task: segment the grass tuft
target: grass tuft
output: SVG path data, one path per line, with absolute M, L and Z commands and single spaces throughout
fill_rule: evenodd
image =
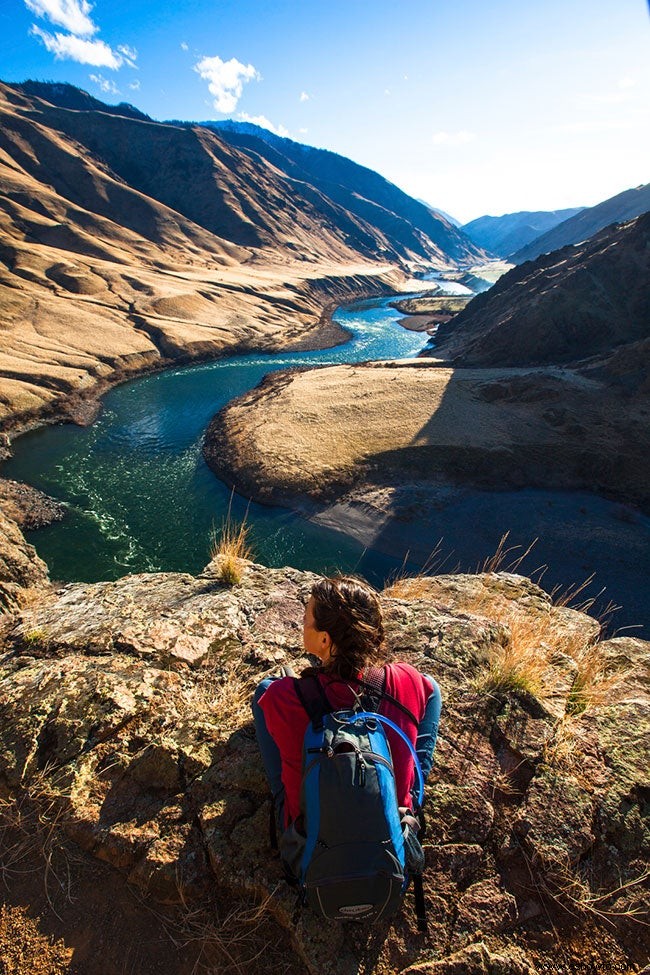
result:
M 238 584 L 242 580 L 244 562 L 249 561 L 252 555 L 252 547 L 249 541 L 250 528 L 245 517 L 241 522 L 237 522 L 232 515 L 232 493 L 227 512 L 218 533 L 213 529 L 211 541 L 210 555 L 212 560 L 218 562 L 218 576 L 221 581 L 230 586 Z
M 401 567 L 389 577 L 383 589 L 383 594 L 391 598 L 406 599 L 416 599 L 425 597 L 428 593 L 430 587 L 429 582 L 430 577 L 438 574 L 447 558 L 442 556 L 442 547 L 443 539 L 441 538 L 437 543 L 420 570 L 414 575 L 407 574 L 406 565 L 410 552 L 406 552 Z

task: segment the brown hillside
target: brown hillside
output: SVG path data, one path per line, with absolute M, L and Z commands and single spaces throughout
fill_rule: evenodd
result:
M 295 183 L 262 160 L 258 164 L 208 130 L 172 126 L 95 111 L 76 111 L 59 107 L 0 84 L 0 423 L 6 429 L 61 411 L 64 400 L 96 390 L 125 374 L 244 348 L 277 348 L 309 342 L 325 305 L 395 286 L 401 273 L 398 266 L 412 255 L 396 251 L 381 233 L 313 191 L 304 199 Z

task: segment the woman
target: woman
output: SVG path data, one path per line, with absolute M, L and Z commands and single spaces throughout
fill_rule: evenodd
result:
M 303 640 L 306 652 L 320 659 L 321 665 L 316 672 L 332 710 L 351 708 L 364 688 L 360 682 L 370 667 L 381 661 L 384 649 L 384 631 L 381 607 L 377 595 L 367 584 L 350 577 L 323 578 L 313 586 L 304 617 Z M 299 818 L 303 737 L 309 721 L 292 676 L 266 678 L 257 688 L 253 700 L 253 712 L 258 742 L 280 825 L 286 829 Z M 441 708 L 440 689 L 432 677 L 422 675 L 407 663 L 392 663 L 385 666 L 385 693 L 378 710 L 399 726 L 415 746 L 425 780 L 431 768 Z M 409 750 L 398 734 L 389 727 L 387 733 L 393 759 L 399 806 L 413 809 L 411 790 L 414 784 L 414 764 Z

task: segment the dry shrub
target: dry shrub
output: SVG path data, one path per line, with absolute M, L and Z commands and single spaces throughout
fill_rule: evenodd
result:
M 263 975 L 285 975 L 303 969 L 287 951 L 285 934 L 273 919 L 269 905 L 276 893 L 274 891 L 259 903 L 245 905 L 240 901 L 231 899 L 225 908 L 215 896 L 209 905 L 195 906 L 181 898 L 181 909 L 172 916 L 157 915 L 172 943 L 178 948 L 189 951 L 195 960 L 191 971 L 192 975 L 246 975 L 253 972 Z
M 232 515 L 232 495 L 219 533 L 213 529 L 212 533 L 210 554 L 212 560 L 218 562 L 218 578 L 228 585 L 238 584 L 241 580 L 243 572 L 243 563 L 251 559 L 252 549 L 249 540 L 250 527 L 245 517 L 241 522 L 237 522 Z
M 47 768 L 35 775 L 22 788 L 20 792 L 0 799 L 0 875 L 5 885 L 9 886 L 24 872 L 25 864 L 31 861 L 34 855 L 38 855 L 44 867 L 45 892 L 51 908 L 58 917 L 50 895 L 50 885 L 58 893 L 63 892 L 67 899 L 72 900 L 72 886 L 71 863 L 69 852 L 62 842 L 62 825 L 65 807 L 65 798 L 50 779 Z

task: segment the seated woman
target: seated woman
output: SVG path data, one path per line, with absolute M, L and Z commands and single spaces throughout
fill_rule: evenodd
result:
M 377 677 L 377 666 L 384 656 L 384 632 L 382 612 L 377 594 L 367 584 L 350 577 L 323 578 L 314 585 L 305 611 L 303 637 L 305 651 L 321 660 L 321 667 L 305 673 L 316 674 L 332 710 L 351 708 L 364 688 L 363 676 Z M 292 676 L 266 678 L 258 685 L 253 700 L 253 712 L 258 742 L 280 826 L 286 830 L 300 816 L 300 795 L 302 771 L 302 743 L 309 719 Z M 441 709 L 440 688 L 432 677 L 421 674 L 409 663 L 389 663 L 383 668 L 384 692 L 378 711 L 401 728 L 415 748 L 425 780 L 431 768 Z M 414 763 L 410 751 L 397 733 L 389 727 L 387 733 L 393 759 L 399 807 L 413 809 Z

